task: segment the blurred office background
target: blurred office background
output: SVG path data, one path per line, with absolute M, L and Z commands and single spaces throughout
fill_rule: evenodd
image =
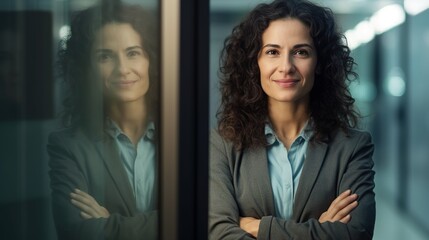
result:
M 428 204 L 429 194 L 428 186 L 429 180 L 429 43 L 429 1 L 425 0 L 314 0 L 312 1 L 331 8 L 335 14 L 341 29 L 345 34 L 354 57 L 358 64 L 356 69 L 360 80 L 351 86 L 351 91 L 364 118 L 361 128 L 371 131 L 375 145 L 375 155 L 377 214 L 374 240 L 400 240 L 404 239 L 415 240 L 429 239 L 429 208 Z M 215 115 L 219 100 L 217 93 L 219 56 L 225 38 L 236 24 L 258 3 L 270 1 L 262 0 L 211 0 L 210 51 L 210 68 L 211 84 L 210 88 L 211 126 L 215 126 Z
M 351 87 L 358 106 L 363 116 L 362 127 L 372 133 L 376 148 L 374 156 L 376 175 L 377 218 L 374 240 L 418 240 L 429 239 L 429 193 L 427 185 L 429 180 L 429 0 L 313 0 L 331 8 L 335 13 L 341 28 L 345 33 L 358 65 L 359 81 Z M 55 66 L 58 42 L 67 32 L 71 12 L 91 6 L 96 0 L 1 0 L 0 6 L 0 131 L 3 136 L 0 141 L 0 212 L 2 216 L 0 226 L 0 239 L 56 239 L 50 204 L 50 194 L 46 145 L 48 133 L 59 127 L 58 116 L 64 91 Z M 263 0 L 210 0 L 210 23 L 206 26 L 210 32 L 209 74 L 210 78 L 209 127 L 216 127 L 215 114 L 219 103 L 218 88 L 218 66 L 219 54 L 225 38 L 246 13 Z M 162 0 L 128 0 L 155 9 Z M 187 86 L 182 86 L 181 91 L 187 91 Z

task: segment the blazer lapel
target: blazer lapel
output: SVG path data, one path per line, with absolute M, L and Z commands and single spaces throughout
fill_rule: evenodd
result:
M 310 141 L 308 147 L 307 154 L 298 187 L 294 203 L 293 219 L 298 220 L 302 213 L 307 202 L 313 187 L 319 174 L 319 173 L 324 161 L 328 145 L 324 142 L 320 142 Z
M 126 173 L 122 164 L 120 158 L 117 148 L 113 140 L 109 137 L 104 137 L 96 142 L 96 147 L 104 162 L 112 179 L 116 186 L 108 186 L 111 187 L 116 187 L 123 199 L 126 204 L 128 211 L 131 213 L 135 212 L 136 205 L 133 192 Z
M 257 204 L 260 208 L 258 213 L 261 217 L 268 215 L 275 215 L 275 210 L 273 194 L 272 190 L 271 181 L 269 175 L 268 164 L 267 151 L 265 147 L 262 147 L 254 149 L 250 149 L 243 154 L 248 154 L 248 156 L 243 156 L 243 159 L 246 159 L 244 164 L 251 164 L 251 167 L 249 168 L 251 176 L 260 176 L 249 181 L 256 185 L 259 192 L 260 193 L 254 196 L 258 196 Z

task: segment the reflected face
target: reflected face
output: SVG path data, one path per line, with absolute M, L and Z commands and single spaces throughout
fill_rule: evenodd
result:
M 268 101 L 272 103 L 273 101 L 284 102 L 291 102 L 308 101 L 310 92 L 313 86 L 317 59 L 316 50 L 308 27 L 298 20 L 289 18 L 272 21 L 262 35 L 262 46 L 258 58 L 258 65 L 260 70 L 261 86 L 268 97 Z
M 142 100 L 149 89 L 149 76 L 148 72 L 149 66 L 149 61 L 143 48 L 140 35 L 134 30 L 130 24 L 120 23 L 110 23 L 103 26 L 96 35 L 92 55 L 96 68 L 96 72 L 103 82 L 104 95 L 112 101 L 121 102 L 129 102 Z

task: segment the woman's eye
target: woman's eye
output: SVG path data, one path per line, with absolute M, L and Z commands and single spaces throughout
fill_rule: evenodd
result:
M 98 54 L 97 57 L 97 61 L 100 62 L 105 62 L 110 60 L 111 58 L 111 56 L 110 55 L 105 53 L 100 53 L 102 54 Z
M 300 56 L 305 57 L 309 56 L 309 52 L 308 51 L 303 49 L 300 49 L 295 51 L 295 55 L 296 55 Z
M 138 51 L 130 51 L 126 54 L 130 57 L 133 57 L 141 55 L 142 54 Z
M 267 50 L 266 53 L 268 55 L 278 55 L 279 53 L 277 50 L 273 49 L 269 50 Z

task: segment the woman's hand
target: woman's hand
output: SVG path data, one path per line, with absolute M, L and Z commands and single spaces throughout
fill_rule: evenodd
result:
M 240 228 L 242 229 L 256 238 L 258 234 L 259 229 L 260 219 L 258 219 L 251 217 L 241 217 L 240 220 Z
M 98 218 L 108 218 L 110 215 L 109 211 L 105 208 L 99 205 L 95 199 L 92 196 L 85 192 L 78 189 L 77 190 L 76 188 L 74 192 L 70 193 L 71 201 L 72 204 L 77 207 L 81 210 L 80 216 L 85 219 Z
M 339 221 L 345 224 L 349 222 L 351 218 L 350 214 L 353 209 L 358 205 L 357 198 L 357 194 L 351 194 L 351 190 L 346 190 L 337 197 L 331 204 L 327 211 L 326 211 L 320 216 L 319 221 L 321 223 L 328 221 L 331 222 Z
M 346 190 L 337 197 L 331 204 L 327 211 L 326 211 L 320 216 L 319 221 L 321 223 L 328 221 L 332 222 L 339 221 L 345 224 L 349 222 L 351 218 L 350 215 L 351 211 L 358 205 L 357 198 L 357 194 L 351 194 L 351 190 Z M 252 217 L 240 217 L 240 228 L 242 229 L 256 238 L 258 234 L 259 228 L 260 220 Z

